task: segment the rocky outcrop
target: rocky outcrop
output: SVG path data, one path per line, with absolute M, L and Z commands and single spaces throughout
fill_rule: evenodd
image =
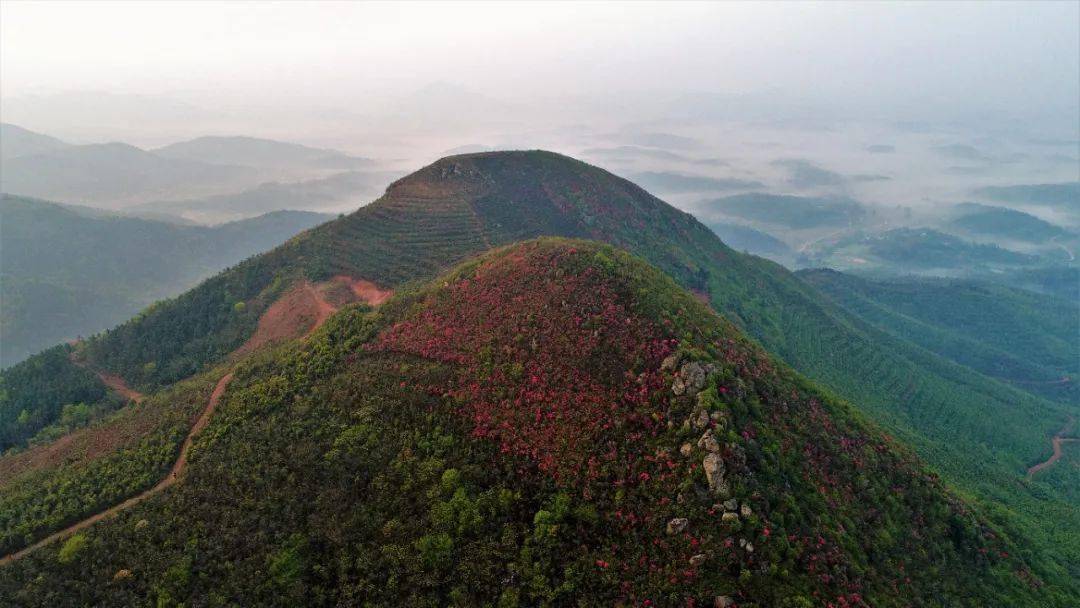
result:
M 672 535 L 682 533 L 688 527 L 689 521 L 687 518 L 673 518 L 668 523 L 666 529 L 667 534 Z
M 708 375 L 715 370 L 715 365 L 711 364 L 704 365 L 698 362 L 689 362 L 682 365 L 672 384 L 672 391 L 676 396 L 680 396 L 684 395 L 692 397 L 699 393 L 705 386 Z M 670 359 L 670 357 L 662 362 L 661 367 L 663 369 Z
M 699 440 L 697 444 L 698 447 L 710 453 L 718 453 L 720 450 L 720 446 L 711 430 L 706 430 Z
M 718 453 L 708 453 L 704 459 L 702 464 L 706 476 L 710 491 L 718 495 L 726 495 L 730 492 L 729 487 L 724 477 L 725 472 L 723 462 Z

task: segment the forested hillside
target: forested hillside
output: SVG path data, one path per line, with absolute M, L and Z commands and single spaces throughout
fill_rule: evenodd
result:
M 1066 606 L 1078 596 L 1035 573 L 1009 533 L 980 517 L 907 452 L 862 420 L 862 415 L 794 373 L 657 270 L 615 248 L 581 241 L 540 240 L 496 251 L 396 297 L 376 312 L 361 306 L 342 311 L 308 341 L 260 353 L 238 365 L 211 423 L 197 439 L 181 484 L 100 524 L 0 567 L 0 594 L 20 605 L 410 605 L 940 606 L 1033 605 Z
M 0 199 L 0 239 L 3 243 L 3 258 L 0 264 L 0 296 L 4 304 L 0 319 L 0 366 L 8 366 L 33 353 L 60 342 L 105 330 L 127 319 L 156 300 L 179 294 L 207 277 L 254 254 L 270 249 L 297 233 L 333 217 L 309 212 L 284 211 L 214 227 L 190 226 L 106 214 L 90 214 L 88 210 L 66 207 L 53 203 L 4 195 Z
M 999 524 L 1009 526 L 1026 538 L 1024 555 L 1046 576 L 1065 585 L 1080 568 L 1080 516 L 1051 482 L 1024 480 L 1027 467 L 1050 456 L 1050 438 L 1067 420 L 1063 405 L 1030 395 L 882 330 L 845 310 L 780 266 L 727 248 L 707 227 L 628 182 L 585 163 L 547 152 L 507 152 L 447 157 L 393 184 L 381 199 L 348 216 L 315 229 L 262 256 L 246 261 L 179 297 L 155 307 L 86 345 L 88 361 L 150 391 L 205 370 L 222 360 L 250 336 L 262 311 L 301 276 L 313 281 L 344 275 L 395 288 L 432 277 L 450 265 L 496 245 L 541 235 L 563 235 L 603 240 L 638 254 L 692 290 L 775 355 L 851 403 L 890 432 L 910 444 L 953 485 L 982 504 Z
M 829 270 L 804 270 L 796 274 L 822 291 L 848 310 L 873 324 L 938 354 L 1031 393 L 1073 404 L 1080 398 L 1080 389 L 1077 384 L 1080 373 L 1080 308 L 1077 303 L 1050 296 L 977 281 L 915 278 L 871 280 Z

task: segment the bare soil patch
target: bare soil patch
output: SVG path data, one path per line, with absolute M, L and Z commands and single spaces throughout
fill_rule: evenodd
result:
M 302 281 L 290 289 L 269 307 L 260 318 L 255 332 L 241 347 L 234 352 L 234 356 L 244 355 L 269 344 L 284 342 L 306 336 L 316 329 L 332 314 L 346 304 L 362 301 L 374 306 L 380 305 L 392 295 L 392 291 L 382 289 L 369 281 L 338 275 L 325 282 L 313 284 L 308 281 Z
M 1066 437 L 1074 423 L 1074 419 L 1070 418 L 1066 424 L 1052 439 L 1052 444 L 1053 452 L 1050 458 L 1029 468 L 1027 473 L 1028 479 L 1032 478 L 1034 474 L 1053 465 L 1061 459 L 1062 455 L 1062 444 L 1066 442 L 1075 441 L 1079 439 Z

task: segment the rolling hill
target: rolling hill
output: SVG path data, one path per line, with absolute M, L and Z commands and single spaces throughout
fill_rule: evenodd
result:
M 1066 182 L 1062 183 L 1036 184 L 1026 184 L 1007 186 L 993 186 L 976 189 L 975 194 L 981 198 L 998 202 L 1040 206 L 1058 206 L 1076 212 L 1080 211 L 1080 182 Z
M 1006 186 L 994 186 L 979 188 L 971 193 L 976 200 L 1015 206 L 1075 230 L 1080 229 L 1080 181 L 1038 184 L 1022 184 Z
M 348 216 L 316 228 L 270 252 L 246 261 L 78 348 L 88 365 L 115 373 L 147 392 L 216 368 L 256 331 L 261 314 L 301 281 L 318 283 L 342 276 L 369 281 L 385 289 L 399 289 L 436 276 L 447 267 L 495 246 L 548 234 L 602 240 L 643 257 L 695 293 L 777 357 L 856 406 L 873 421 L 912 446 L 927 462 L 1001 525 L 1025 539 L 1023 556 L 1043 578 L 1068 587 L 1079 562 L 1077 532 L 1080 516 L 1053 484 L 1025 481 L 1026 467 L 1049 456 L 1051 437 L 1069 416 L 1065 406 L 1025 393 L 873 326 L 835 303 L 779 265 L 729 249 L 704 225 L 620 177 L 566 157 L 546 152 L 501 152 L 445 158 L 392 184 L 382 198 Z M 34 410 L 33 399 L 42 384 L 57 384 L 57 374 L 40 374 L 34 358 L 10 371 L 20 381 L 7 383 L 7 403 L 0 403 L 0 422 L 10 429 L 17 412 L 8 404 L 17 401 Z
M 651 191 L 668 194 L 747 190 L 761 188 L 765 185 L 759 181 L 734 178 L 719 178 L 666 171 L 643 171 L 631 175 L 632 180 Z
M 182 404 L 206 396 L 207 377 L 220 378 L 209 402 L 217 411 L 195 442 L 179 483 L 61 541 L 0 566 L 0 595 L 27 606 L 238 603 L 244 605 L 454 605 L 905 606 L 1066 605 L 1068 592 L 1040 583 L 1009 537 L 976 514 L 912 457 L 843 404 L 788 369 L 658 270 L 608 245 L 548 239 L 505 247 L 398 295 L 380 308 L 351 307 L 336 315 L 307 341 L 274 349 L 182 385 L 172 398 Z
M 154 155 L 172 159 L 224 165 L 282 169 L 298 168 L 353 170 L 370 168 L 373 162 L 367 159 L 350 156 L 340 151 L 316 148 L 287 142 L 248 137 L 233 136 L 229 137 L 215 136 L 207 136 L 172 144 L 151 151 Z
M 715 221 L 705 221 L 706 225 L 728 246 L 738 251 L 743 251 L 787 265 L 793 264 L 797 253 L 783 241 L 765 232 L 741 225 Z
M 1073 236 L 1067 230 L 1026 213 L 1007 208 L 968 203 L 959 205 L 959 215 L 948 223 L 948 227 L 975 236 L 986 236 L 1039 244 L 1047 243 L 1050 239 Z
M 346 206 L 356 208 L 368 202 L 385 188 L 387 184 L 399 177 L 401 173 L 382 171 L 346 171 L 325 177 L 295 182 L 267 182 L 253 188 L 234 193 L 222 194 L 199 199 L 159 201 L 137 205 L 128 210 L 144 213 L 165 213 L 204 223 L 231 221 L 284 209 L 319 211 Z
M 0 162 L 17 157 L 51 152 L 65 148 L 70 145 L 58 139 L 45 135 L 33 132 L 15 125 L 7 123 L 0 123 Z
M 4 304 L 0 320 L 0 365 L 6 367 L 46 347 L 80 336 L 88 336 L 116 325 L 157 300 L 184 292 L 201 280 L 252 255 L 270 249 L 299 232 L 333 217 L 309 212 L 283 211 L 217 227 L 189 226 L 99 213 L 94 210 L 77 209 L 42 201 L 3 195 L 0 199 L 0 239 L 3 243 L 3 260 L 0 264 L 0 292 Z
M 840 270 L 855 270 L 893 275 L 932 273 L 982 273 L 1040 266 L 1044 263 L 1036 256 L 1025 254 L 990 244 L 975 243 L 956 236 L 928 228 L 898 228 L 878 233 L 860 232 L 816 243 L 804 252 L 809 264 L 823 266 Z
M 8 194 L 117 208 L 138 203 L 168 198 L 204 196 L 239 190 L 265 181 L 260 171 L 246 167 L 209 164 L 205 162 L 165 158 L 124 143 L 106 143 L 69 146 L 4 160 L 0 180 L 0 190 Z
M 723 216 L 791 229 L 802 229 L 826 227 L 846 227 L 858 222 L 866 216 L 866 208 L 856 201 L 849 199 L 778 195 L 763 193 L 747 193 L 734 195 L 699 203 L 698 207 L 706 217 Z

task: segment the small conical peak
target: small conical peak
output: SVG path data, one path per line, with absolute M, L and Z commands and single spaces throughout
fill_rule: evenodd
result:
M 438 198 L 460 196 L 472 197 L 481 195 L 495 184 L 493 168 L 510 166 L 517 172 L 535 171 L 538 175 L 543 171 L 550 169 L 552 162 L 565 163 L 567 167 L 583 164 L 569 157 L 543 150 L 514 150 L 463 154 L 444 157 L 425 167 L 392 183 L 387 190 L 388 195 L 415 198 Z

